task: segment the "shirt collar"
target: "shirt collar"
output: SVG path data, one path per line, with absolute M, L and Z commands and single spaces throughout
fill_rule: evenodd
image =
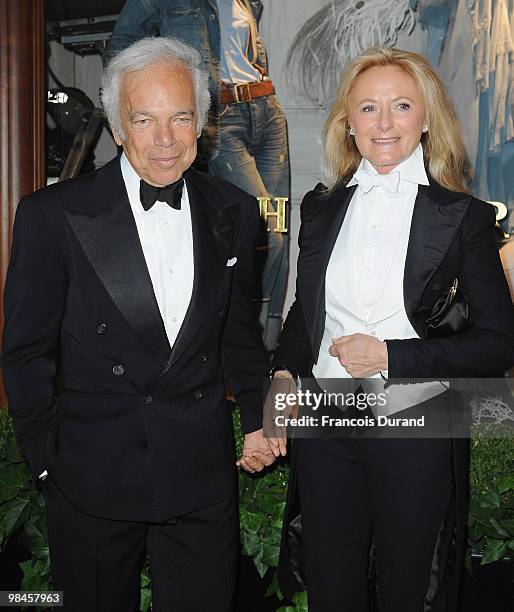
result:
M 429 185 L 428 177 L 425 169 L 423 157 L 423 150 L 420 142 L 413 153 L 396 167 L 393 172 L 400 172 L 400 181 L 406 181 L 412 183 L 424 185 Z M 362 158 L 360 163 L 356 171 L 363 169 L 367 170 L 370 174 L 379 174 L 374 167 L 367 159 Z M 347 185 L 347 187 L 359 184 L 353 176 Z
M 137 215 L 143 215 L 145 212 L 140 200 L 140 184 L 141 178 L 131 164 L 123 151 L 120 158 L 120 165 L 123 178 L 133 212 Z M 188 208 L 188 195 L 186 182 L 184 182 L 184 187 L 182 193 L 182 208 Z

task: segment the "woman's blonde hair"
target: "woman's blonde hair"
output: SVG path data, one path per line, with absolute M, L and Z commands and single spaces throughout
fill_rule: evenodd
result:
M 424 103 L 425 121 L 428 126 L 428 131 L 422 134 L 421 141 L 423 148 L 425 164 L 430 175 L 442 186 L 453 191 L 466 191 L 466 184 L 471 178 L 471 168 L 461 138 L 456 116 L 443 83 L 426 59 L 417 53 L 391 48 L 382 48 L 374 47 L 367 50 L 347 64 L 343 73 L 336 98 L 324 127 L 324 157 L 327 186 L 331 189 L 349 180 L 359 165 L 361 158 L 354 139 L 349 133 L 349 99 L 351 90 L 356 78 L 370 67 L 395 66 L 403 70 L 414 79 Z

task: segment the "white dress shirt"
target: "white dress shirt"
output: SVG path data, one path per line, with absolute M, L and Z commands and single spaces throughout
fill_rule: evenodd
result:
M 123 153 L 120 161 L 122 174 L 143 252 L 150 276 L 154 292 L 170 345 L 173 346 L 183 321 L 192 296 L 194 273 L 192 226 L 187 184 L 184 184 L 180 210 L 174 209 L 164 202 L 156 201 L 149 211 L 144 210 L 139 198 L 140 178 Z

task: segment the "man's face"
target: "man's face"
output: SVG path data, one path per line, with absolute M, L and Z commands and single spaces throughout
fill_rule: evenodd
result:
M 178 180 L 195 159 L 197 150 L 197 123 L 194 88 L 190 72 L 179 62 L 173 64 L 167 63 L 157 63 L 138 71 L 129 73 L 124 76 L 120 89 L 120 121 L 126 137 L 123 141 L 118 134 L 114 134 L 116 143 L 123 146 L 125 154 L 138 175 L 148 183 L 158 187 L 162 187 Z

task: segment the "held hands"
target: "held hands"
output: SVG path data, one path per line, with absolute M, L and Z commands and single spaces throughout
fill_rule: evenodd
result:
M 386 343 L 381 341 L 377 337 L 359 333 L 332 339 L 332 344 L 329 349 L 329 354 L 334 357 L 337 357 L 340 363 L 353 378 L 365 378 L 373 375 L 388 369 L 388 356 Z
M 286 447 L 287 441 L 285 428 L 278 427 L 275 423 L 276 409 L 276 397 L 278 393 L 296 392 L 296 385 L 290 373 L 286 371 L 279 371 L 275 374 L 264 404 L 263 417 L 264 428 L 245 435 L 244 440 L 242 455 L 235 464 L 251 473 L 263 471 L 264 467 L 270 466 L 279 456 L 285 456 L 287 451 Z M 266 429 L 266 436 L 263 434 Z
M 286 454 L 285 440 L 275 438 L 265 438 L 262 427 L 261 429 L 251 433 L 245 434 L 242 455 L 236 463 L 236 465 L 251 473 L 260 472 L 266 467 L 271 465 L 278 456 Z

